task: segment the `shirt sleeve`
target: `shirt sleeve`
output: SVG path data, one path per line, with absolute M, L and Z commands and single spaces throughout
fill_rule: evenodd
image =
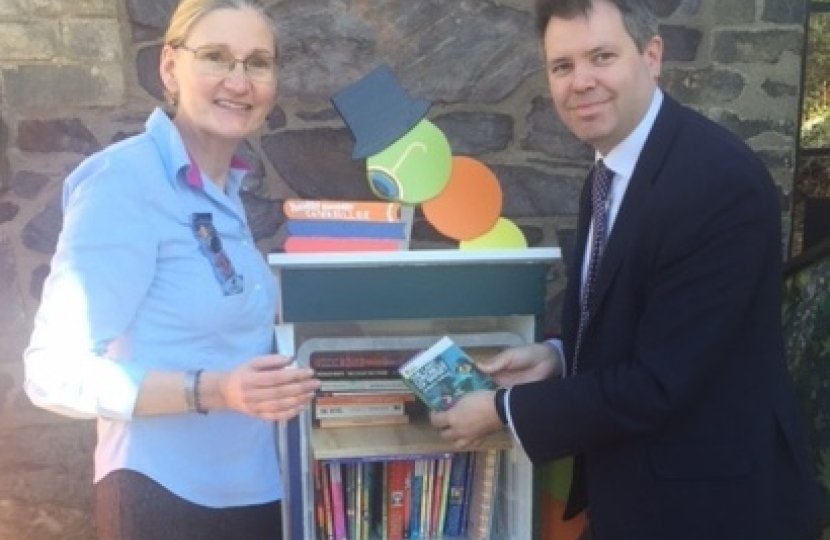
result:
M 35 405 L 68 416 L 82 418 L 104 417 L 116 419 L 131 419 L 144 371 L 108 354 L 111 346 L 124 335 L 147 292 L 155 272 L 158 243 L 148 223 L 150 194 L 143 192 L 140 180 L 124 167 L 116 167 L 111 160 L 99 155 L 82 164 L 65 182 L 63 197 L 64 221 L 43 293 L 30 342 L 24 354 L 26 393 Z

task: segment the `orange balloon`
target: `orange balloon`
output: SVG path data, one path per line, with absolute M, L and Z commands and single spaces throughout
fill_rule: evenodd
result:
M 442 234 L 455 240 L 468 240 L 478 237 L 491 230 L 499 218 L 502 206 L 502 192 L 499 182 L 492 170 L 479 160 L 464 156 L 453 156 L 450 176 L 444 189 L 435 197 L 422 203 L 422 209 L 426 219 Z

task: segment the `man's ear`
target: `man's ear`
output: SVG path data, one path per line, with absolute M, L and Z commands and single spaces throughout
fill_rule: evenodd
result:
M 656 35 L 649 40 L 645 47 L 643 54 L 652 76 L 657 81 L 661 71 L 663 50 L 663 41 L 661 37 Z

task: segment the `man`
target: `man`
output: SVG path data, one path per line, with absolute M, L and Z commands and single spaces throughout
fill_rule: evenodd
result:
M 565 517 L 587 508 L 592 540 L 805 540 L 816 530 L 817 494 L 806 443 L 785 364 L 780 327 L 781 253 L 780 209 L 777 192 L 765 167 L 743 143 L 713 122 L 677 103 L 656 86 L 662 59 L 662 41 L 644 0 L 539 0 L 536 7 L 550 90 L 557 113 L 575 136 L 592 145 L 609 172 L 608 196 L 591 215 L 592 175 L 585 183 L 579 220 L 576 264 L 571 267 L 562 318 L 562 341 L 508 349 L 485 367 L 507 391 L 470 393 L 447 412 L 433 414 L 432 421 L 460 450 L 506 423 L 535 464 L 575 455 L 574 477 Z M 588 303 L 584 303 L 595 236 L 600 253 Z

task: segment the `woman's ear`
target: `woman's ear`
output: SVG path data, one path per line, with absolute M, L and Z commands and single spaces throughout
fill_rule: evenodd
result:
M 159 68 L 159 72 L 165 95 L 169 101 L 174 101 L 179 92 L 179 87 L 175 72 L 176 62 L 176 51 L 171 45 L 165 44 L 162 49 L 160 56 Z

